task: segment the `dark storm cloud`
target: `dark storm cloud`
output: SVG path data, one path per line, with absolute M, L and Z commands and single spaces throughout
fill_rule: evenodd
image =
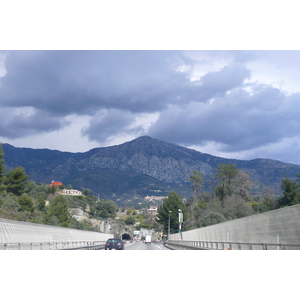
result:
M 2 109 L 0 112 L 0 136 L 4 137 L 15 138 L 19 138 L 37 134 L 42 133 L 51 132 L 57 130 L 66 125 L 68 125 L 67 121 L 56 118 L 51 117 L 46 114 L 40 114 L 39 112 L 29 113 L 25 110 L 26 111 L 15 112 L 10 109 Z
M 2 86 L 0 93 L 2 105 L 13 107 L 33 107 L 43 111 L 47 111 L 53 114 L 66 115 L 71 113 L 84 114 L 93 114 L 95 109 L 108 108 L 121 108 L 136 111 L 152 111 L 159 110 L 167 105 L 172 100 L 172 94 L 180 93 L 180 85 L 189 85 L 189 81 L 184 74 L 174 71 L 180 64 L 191 61 L 179 52 L 157 51 L 18 51 L 8 53 L 6 60 L 7 75 L 0 80 Z
M 220 151 L 235 152 L 257 148 L 279 142 L 284 139 L 298 137 L 300 126 L 298 119 L 300 95 L 296 93 L 287 94 L 280 88 L 252 80 L 253 73 L 260 75 L 259 79 L 265 79 L 273 72 L 280 74 L 283 66 L 288 66 L 286 73 L 291 81 L 297 77 L 298 71 L 293 69 L 298 53 L 281 54 L 282 52 L 248 51 L 14 51 L 5 53 L 5 65 L 6 75 L 1 69 L 0 88 L 0 136 L 10 138 L 19 138 L 58 130 L 79 119 L 88 124 L 76 123 L 76 128 L 80 127 L 82 136 L 105 145 L 113 137 L 125 135 L 137 136 L 145 134 L 154 137 L 186 146 L 201 145 L 214 142 Z M 263 68 L 267 69 L 266 73 L 257 74 Z M 266 65 L 259 64 L 266 61 Z M 273 66 L 274 61 L 279 64 Z
M 295 94 L 288 97 L 278 89 L 264 85 L 250 85 L 252 89 L 251 93 L 241 89 L 236 89 L 224 97 L 217 98 L 211 103 L 191 104 L 187 109 L 175 109 L 161 114 L 159 120 L 149 129 L 148 134 L 161 139 L 188 146 L 195 145 L 204 145 L 208 142 L 215 142 L 220 143 L 219 150 L 226 152 L 232 152 L 251 149 L 279 141 L 284 138 L 297 136 L 300 130 L 300 122 L 297 116 L 300 112 L 299 106 L 295 103 L 300 101 L 300 94 Z
M 238 65 L 228 66 L 219 71 L 206 74 L 198 81 L 191 82 L 188 72 L 179 71 L 181 66 L 192 67 L 196 62 L 179 51 L 17 51 L 7 53 L 5 63 L 7 74 L 0 79 L 0 103 L 2 107 L 15 108 L 31 108 L 36 110 L 36 115 L 42 120 L 35 123 L 36 131 L 33 124 L 27 125 L 32 129 L 27 132 L 40 132 L 43 123 L 50 118 L 54 125 L 46 128 L 57 128 L 57 126 L 64 126 L 63 118 L 71 114 L 97 116 L 91 121 L 90 128 L 86 128 L 82 132 L 94 139 L 94 132 L 98 131 L 97 124 L 101 124 L 102 131 L 113 132 L 116 128 L 115 123 L 99 119 L 97 112 L 103 109 L 112 110 L 122 110 L 133 113 L 145 113 L 162 111 L 170 106 L 185 106 L 192 101 L 199 102 L 204 102 L 213 97 L 218 97 L 223 95 L 228 91 L 242 84 L 245 79 L 249 77 L 250 72 L 245 67 Z M 21 124 L 17 118 L 11 118 L 10 126 L 17 129 Z M 30 124 L 33 117 L 26 119 L 23 115 L 23 123 Z M 22 126 L 19 136 L 28 126 Z M 103 135 L 100 134 L 98 140 L 102 141 Z M 124 121 L 124 116 L 116 122 Z M 6 136 L 12 131 L 8 130 Z M 133 115 L 130 120 L 134 121 Z M 16 133 L 10 136 L 15 137 Z
M 115 135 L 122 133 L 125 134 L 134 134 L 141 135 L 144 133 L 142 127 L 138 126 L 131 126 L 135 119 L 135 115 L 133 113 L 119 110 L 113 110 L 103 111 L 99 112 L 90 122 L 89 126 L 82 130 L 82 134 L 88 136 L 89 140 L 100 141 L 104 141 Z
M 153 95 L 153 99 L 158 99 L 162 103 L 161 110 L 164 106 L 167 110 L 163 118 L 168 119 L 167 115 L 172 115 L 172 108 L 170 111 L 166 105 L 167 103 L 181 110 L 191 102 L 205 102 L 214 97 L 225 95 L 227 91 L 235 88 L 243 84 L 244 80 L 249 77 L 249 70 L 241 66 L 228 66 L 217 72 L 208 73 L 202 77 L 200 81 L 186 83 L 186 80 L 168 86 L 163 82 L 154 87 L 148 92 Z M 107 110 L 105 116 L 101 114 L 96 115 L 91 121 L 88 127 L 83 130 L 81 134 L 89 136 L 89 140 L 100 141 L 104 141 L 114 134 L 126 133 L 133 134 L 142 135 L 147 133 L 139 126 L 128 126 L 134 123 L 135 119 L 134 113 L 140 110 L 138 108 L 143 103 L 142 98 L 137 96 L 147 93 L 146 89 L 139 91 L 140 87 L 136 87 L 136 98 L 126 100 L 125 103 L 135 102 L 136 108 L 132 105 L 131 112 L 127 110 L 127 106 L 119 105 L 119 108 L 124 110 Z M 161 92 L 160 85 L 164 85 L 165 90 L 163 95 Z M 152 109 L 148 109 L 147 112 L 152 112 Z M 162 127 L 161 132 L 165 131 Z M 183 134 L 185 139 L 186 134 Z
M 175 51 L 14 51 L 6 53 L 5 65 L 6 75 L 0 79 L 0 108 L 12 108 L 6 111 L 9 121 L 2 121 L 2 136 L 14 138 L 26 134 L 41 132 L 44 127 L 46 132 L 53 130 L 57 130 L 59 126 L 63 127 L 67 123 L 62 120 L 70 114 L 97 116 L 92 120 L 90 129 L 86 128 L 83 133 L 93 135 L 93 130 L 99 122 L 97 112 L 103 109 L 112 110 L 123 110 L 136 113 L 158 111 L 177 101 L 177 95 L 181 94 L 183 89 L 188 90 L 192 86 L 186 74 L 175 71 L 182 63 L 187 64 L 193 61 L 183 56 L 181 52 Z M 29 109 L 35 110 L 35 116 L 23 114 L 22 116 L 16 117 L 12 109 Z M 101 125 L 102 129 L 112 133 L 115 123 L 103 120 Z M 50 126 L 42 126 L 49 120 Z
M 202 77 L 200 81 L 202 88 L 199 92 L 204 94 L 202 101 L 204 100 L 208 100 L 211 98 L 221 96 L 225 94 L 228 91 L 241 86 L 245 80 L 245 79 L 250 78 L 250 71 L 243 66 L 237 65 L 231 66 L 226 66 L 218 72 L 211 72 L 206 74 Z

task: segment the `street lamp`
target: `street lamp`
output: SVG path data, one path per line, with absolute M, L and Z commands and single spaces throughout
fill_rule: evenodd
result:
M 181 223 L 183 223 L 183 214 L 181 210 L 182 209 L 178 209 L 179 215 L 179 232 L 182 240 L 181 227 Z
M 170 231 L 170 213 L 173 211 L 169 211 L 169 216 L 168 229 L 168 239 L 169 241 Z

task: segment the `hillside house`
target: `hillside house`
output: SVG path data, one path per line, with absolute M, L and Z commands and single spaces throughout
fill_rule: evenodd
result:
M 74 189 L 63 189 L 60 194 L 65 195 L 81 196 L 82 196 L 82 192 Z
M 53 188 L 58 188 L 64 184 L 62 182 L 58 182 L 52 181 L 50 185 L 49 186 L 50 188 L 55 187 Z
M 157 214 L 157 206 L 150 206 L 147 210 L 148 212 L 153 214 Z

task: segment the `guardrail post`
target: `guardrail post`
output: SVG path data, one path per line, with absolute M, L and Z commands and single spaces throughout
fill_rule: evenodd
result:
M 279 244 L 281 250 L 286 250 L 285 246 L 281 244 Z

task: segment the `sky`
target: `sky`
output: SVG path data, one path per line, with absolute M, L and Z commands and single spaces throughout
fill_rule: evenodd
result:
M 267 158 L 300 164 L 300 89 L 299 82 L 300 50 L 190 50 L 77 50 L 54 51 L 40 50 L 0 51 L 0 141 L 18 147 L 45 148 L 73 152 L 84 152 L 96 147 L 103 147 L 120 144 L 144 135 L 217 156 L 240 159 Z

